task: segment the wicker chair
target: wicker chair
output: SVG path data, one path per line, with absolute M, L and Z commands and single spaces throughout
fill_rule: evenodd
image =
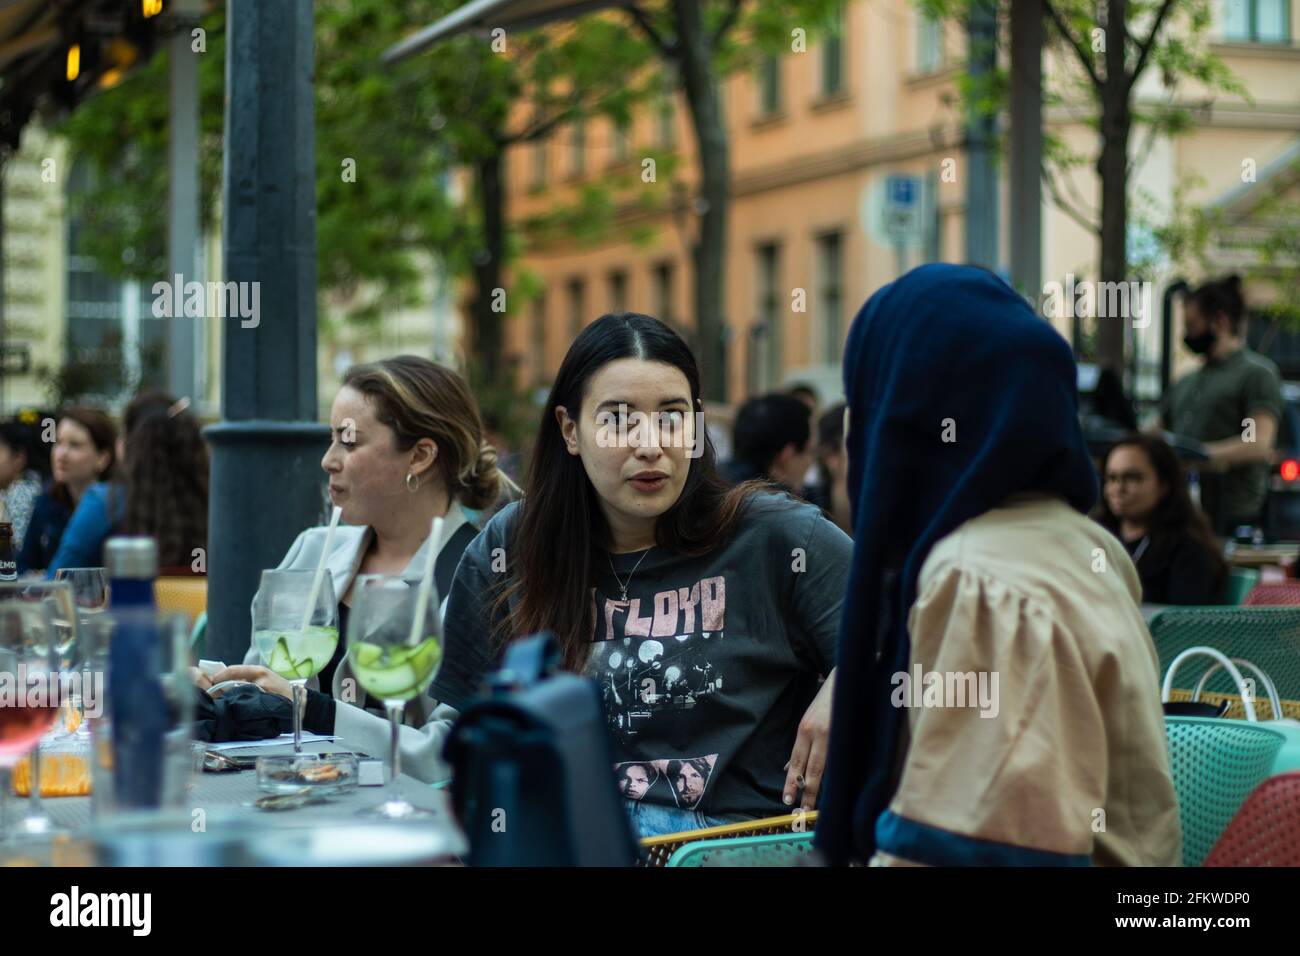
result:
M 1157 613 L 1149 625 L 1159 659 L 1160 672 L 1164 675 L 1175 656 L 1191 647 L 1203 645 L 1213 647 L 1231 658 L 1243 658 L 1255 664 L 1272 679 L 1282 700 L 1282 715 L 1273 714 L 1262 693 L 1256 703 L 1259 719 L 1266 720 L 1284 716 L 1300 720 L 1300 607 L 1220 606 L 1198 607 L 1168 607 Z M 1242 718 L 1244 714 L 1233 679 L 1220 670 L 1207 683 L 1201 699 L 1213 703 L 1227 700 L 1231 702 L 1227 717 Z M 1180 669 L 1172 700 L 1186 700 L 1212 662 L 1205 660 Z
M 1184 866 L 1199 866 L 1246 799 L 1257 786 L 1271 775 L 1286 741 L 1284 734 L 1261 723 L 1205 718 L 1168 717 L 1165 721 L 1174 783 L 1179 803 L 1182 832 Z
M 811 849 L 811 837 L 817 817 L 817 810 L 665 835 L 643 839 L 644 865 L 652 867 L 677 866 L 695 866 L 706 865 L 789 865 L 775 860 L 792 858 L 773 844 L 765 845 L 768 863 L 757 862 L 752 854 L 742 853 L 731 863 L 724 854 L 714 858 L 713 854 L 699 852 L 696 848 L 703 844 L 720 843 L 722 850 L 732 851 L 746 848 L 752 838 L 771 837 L 792 842 L 807 842 L 807 849 Z M 678 857 L 678 851 L 691 850 Z M 794 851 L 802 856 L 804 849 Z
M 1289 580 L 1281 583 L 1257 584 L 1251 588 L 1244 602 L 1244 606 L 1284 606 L 1291 607 L 1300 606 L 1300 581 Z
M 1286 773 L 1267 779 L 1252 792 L 1217 841 L 1204 862 L 1204 866 L 1229 867 L 1300 866 L 1300 773 Z

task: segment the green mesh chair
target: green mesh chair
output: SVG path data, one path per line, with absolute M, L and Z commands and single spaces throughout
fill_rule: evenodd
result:
M 1225 588 L 1224 605 L 1238 606 L 1244 604 L 1248 595 L 1259 581 L 1260 573 L 1257 568 L 1230 568 Z
M 684 844 L 675 851 L 667 862 L 667 867 L 697 867 L 712 866 L 735 867 L 787 867 L 812 864 L 813 832 L 800 833 L 786 833 L 734 838 L 698 840 Z
M 1159 659 L 1160 674 L 1164 675 L 1173 659 L 1182 652 L 1194 646 L 1209 646 L 1234 659 L 1239 658 L 1251 661 L 1272 679 L 1282 700 L 1283 714 L 1274 714 L 1261 693 L 1257 704 L 1261 721 L 1283 716 L 1300 719 L 1300 607 L 1203 607 L 1187 606 L 1162 608 L 1150 621 L 1149 627 Z M 1202 699 L 1212 702 L 1227 699 L 1233 702 L 1229 717 L 1243 717 L 1234 680 L 1224 671 L 1219 669 L 1207 682 Z M 1204 659 L 1179 669 L 1174 699 L 1186 699 L 1213 661 Z
M 1179 717 L 1168 717 L 1165 721 L 1174 783 L 1180 807 L 1184 866 L 1199 866 L 1241 805 L 1258 784 L 1273 774 L 1288 737 L 1265 724 L 1223 719 Z

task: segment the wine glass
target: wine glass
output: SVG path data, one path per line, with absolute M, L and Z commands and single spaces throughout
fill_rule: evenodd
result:
M 0 693 L 0 842 L 8 835 L 7 807 L 13 769 L 24 755 L 37 746 L 43 734 L 54 724 L 59 712 L 58 639 L 48 603 L 41 599 L 0 601 L 0 680 L 10 684 L 11 693 Z M 39 794 L 39 777 L 34 776 L 38 768 L 33 763 L 32 794 Z
M 71 586 L 64 581 L 27 580 L 0 583 L 0 608 L 11 604 L 43 606 L 46 610 L 49 625 L 39 630 L 39 639 L 46 642 L 55 683 L 51 688 L 50 702 L 57 716 L 65 696 L 72 697 L 78 689 L 69 685 L 80 683 L 80 676 L 74 677 L 80 665 L 82 646 Z M 27 832 L 37 834 L 50 832 L 55 826 L 43 809 L 40 792 L 41 771 L 41 746 L 39 740 L 31 750 L 31 784 L 26 813 L 20 827 Z
M 437 592 L 431 587 L 421 613 L 419 609 L 419 583 L 388 575 L 367 575 L 358 579 L 353 591 L 354 601 L 349 613 L 347 640 L 349 666 L 359 685 L 370 695 L 383 701 L 391 724 L 390 773 L 385 802 L 362 811 L 363 815 L 396 820 L 432 816 L 402 798 L 397 788 L 400 765 L 399 735 L 406 703 L 425 692 L 435 676 L 442 659 L 442 633 Z
M 253 642 L 265 666 L 290 682 L 292 687 L 294 742 L 294 755 L 301 754 L 301 699 L 307 680 L 316 675 L 330 662 L 338 646 L 337 603 L 330 575 L 326 572 L 316 582 L 317 572 L 313 570 L 264 570 L 253 606 Z
M 82 654 L 83 668 L 83 688 L 89 679 L 92 660 L 102 655 L 107 649 L 103 644 L 108 631 L 104 618 L 109 602 L 109 581 L 106 568 L 60 568 L 56 573 L 55 580 L 68 582 L 72 590 L 84 650 Z M 80 738 L 89 738 L 89 726 L 85 719 L 84 701 L 81 695 L 77 695 L 70 701 L 77 711 L 78 721 L 74 734 Z

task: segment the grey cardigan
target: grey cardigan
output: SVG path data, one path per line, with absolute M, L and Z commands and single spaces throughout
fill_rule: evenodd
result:
M 449 780 L 450 770 L 440 757 L 447 733 L 459 712 L 422 695 L 408 703 L 399 742 L 402 772 L 428 784 Z M 343 700 L 343 687 L 357 687 L 345 655 L 334 673 L 331 691 L 336 703 L 334 732 L 352 747 L 377 757 L 386 755 L 391 744 L 388 720 Z M 352 584 L 373 534 L 368 526 L 338 526 L 325 561 L 337 596 L 341 598 Z M 313 569 L 318 565 L 328 528 L 316 527 L 300 533 L 277 569 Z M 442 541 L 443 547 L 467 520 L 458 503 L 453 502 L 445 517 Z M 425 566 L 430 540 L 426 539 L 403 574 L 417 578 Z M 261 664 L 261 657 L 251 645 L 244 663 Z M 318 689 L 317 678 L 312 678 L 307 685 Z M 441 611 L 445 613 L 446 595 L 442 595 Z

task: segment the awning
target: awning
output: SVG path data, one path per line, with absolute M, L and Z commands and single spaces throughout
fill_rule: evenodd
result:
M 119 81 L 127 72 L 148 60 L 158 37 L 173 28 L 174 18 L 184 12 L 189 16 L 200 0 L 66 0 L 58 4 L 45 0 L 0 0 L 0 148 L 16 148 L 22 128 L 36 110 L 55 115 L 70 109 L 87 96 Z M 70 56 L 69 48 L 76 43 L 76 56 Z
M 422 29 L 385 51 L 382 62 L 393 64 L 423 51 L 438 42 L 466 32 L 499 28 L 523 30 L 558 21 L 573 19 L 604 8 L 631 6 L 631 0 L 473 0 L 432 24 Z

